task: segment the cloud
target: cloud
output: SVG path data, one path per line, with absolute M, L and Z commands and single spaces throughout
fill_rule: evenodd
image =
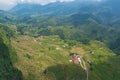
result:
M 18 3 L 27 3 L 25 2 L 32 3 L 45 4 L 47 4 L 51 2 L 56 2 L 57 1 L 64 2 L 73 1 L 75 0 L 19 0 Z
M 58 1 L 62 2 L 75 1 L 73 0 L 0 0 L 0 9 L 8 9 L 12 7 L 18 3 L 27 3 L 25 2 L 32 3 L 43 4 L 47 4 L 51 2 L 55 2 Z M 102 0 L 77 0 L 80 1 L 93 1 L 100 2 Z
M 85 1 L 95 1 L 99 2 L 103 0 L 82 0 Z

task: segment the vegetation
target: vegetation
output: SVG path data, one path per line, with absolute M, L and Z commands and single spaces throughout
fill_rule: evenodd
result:
M 10 44 L 8 40 L 5 36 L 3 32 L 3 31 L 0 30 L 0 79 L 3 80 L 22 80 L 22 74 L 18 69 L 13 67 L 13 62 L 16 62 L 17 58 L 16 53 L 14 49 Z
M 97 78 L 98 80 L 107 79 L 111 80 L 116 79 L 114 80 L 119 80 L 119 73 L 120 75 L 119 69 L 120 71 L 119 64 L 120 57 L 115 55 L 105 44 L 99 41 L 90 41 L 89 44 L 85 45 L 77 42 L 73 45 L 69 44 L 71 42 L 71 43 L 75 41 L 66 41 L 65 42 L 57 36 L 43 36 L 36 38 L 31 37 L 27 36 L 20 36 L 16 38 L 16 40 L 13 39 L 12 42 L 13 46 L 15 47 L 17 51 L 17 55 L 19 56 L 18 63 L 15 64 L 16 67 L 21 70 L 25 78 L 25 80 L 29 79 L 30 80 L 62 80 L 60 79 L 67 80 L 65 79 L 72 80 L 85 80 L 86 78 L 86 73 L 81 67 L 79 64 L 70 63 L 69 60 L 72 58 L 69 56 L 69 52 L 71 52 L 78 53 L 84 60 L 87 66 L 87 68 L 89 72 L 89 80 L 92 80 Z M 88 62 L 89 60 L 92 64 L 92 68 Z M 95 54 L 91 54 L 90 51 L 93 51 L 94 53 Z M 18 39 L 21 42 L 17 42 Z M 112 66 L 115 65 L 117 66 Z
M 57 80 L 86 80 L 87 76 L 89 80 L 119 80 L 120 78 L 120 50 L 120 35 L 119 37 L 120 31 L 120 22 L 119 9 L 116 9 L 116 6 L 120 6 L 117 4 L 117 0 L 115 1 L 116 5 L 111 5 L 112 0 L 108 3 L 107 1 L 98 5 L 94 5 L 94 3 L 82 4 L 77 0 L 73 2 L 57 2 L 42 6 L 37 4 L 18 4 L 12 9 L 8 11 L 4 11 L 0 10 L 0 67 L 0 80 Z M 86 66 L 86 70 L 82 68 L 79 64 L 75 64 L 69 61 L 73 58 L 68 53 L 76 53 L 81 56 L 83 61 Z

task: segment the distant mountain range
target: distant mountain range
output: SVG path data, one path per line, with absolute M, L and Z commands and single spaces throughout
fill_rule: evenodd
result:
M 25 22 L 30 23 L 37 22 L 37 24 L 40 23 L 40 20 L 44 20 L 43 19 L 43 15 L 45 20 L 45 16 L 48 17 L 47 20 L 48 22 L 48 18 L 52 17 L 51 18 L 59 17 L 59 19 L 58 21 L 61 23 L 72 23 L 79 26 L 80 22 L 85 23 L 85 22 L 87 19 L 91 19 L 100 24 L 111 26 L 117 27 L 118 28 L 120 20 L 119 13 L 120 15 L 119 5 L 120 7 L 119 3 L 120 1 L 116 0 L 112 0 L 101 2 L 91 2 L 87 3 L 77 0 L 73 2 L 60 2 L 50 3 L 46 5 L 34 4 L 27 3 L 19 4 L 18 4 L 8 11 L 0 11 L 0 21 L 1 23 L 5 22 Z M 55 21 L 57 21 L 57 18 L 56 19 Z M 42 19 L 40 18 L 42 17 Z
M 17 5 L 11 9 L 9 11 L 14 13 L 23 15 L 26 14 L 26 15 L 30 14 L 34 14 L 49 15 L 63 15 L 67 14 L 74 13 L 77 11 L 80 11 L 82 7 L 89 6 L 90 4 L 90 6 L 94 3 L 83 3 L 79 1 L 75 1 L 73 2 L 60 2 L 50 3 L 46 5 L 43 6 L 39 4 L 32 4 L 28 3 L 20 4 Z
M 118 15 L 120 12 L 119 5 L 120 7 L 119 3 L 120 3 L 118 0 L 112 1 L 114 0 L 111 0 L 103 2 L 98 2 L 100 3 L 94 2 L 86 2 L 88 3 L 84 2 L 80 2 L 79 0 L 77 0 L 73 2 L 60 2 L 50 3 L 46 5 L 43 6 L 39 4 L 32 4 L 28 3 L 18 4 L 16 6 L 9 10 L 11 12 L 18 14 L 25 15 L 29 15 L 27 14 L 31 15 L 33 14 L 48 15 L 62 15 L 74 13 L 77 11 L 81 11 L 79 12 L 83 11 L 92 12 L 97 10 L 95 9 L 102 8 L 106 8 L 104 7 L 110 8 L 108 9 L 112 11 L 110 12 L 114 12 L 113 13 Z

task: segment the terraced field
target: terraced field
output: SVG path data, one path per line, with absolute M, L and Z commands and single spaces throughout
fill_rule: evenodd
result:
M 119 60 L 120 62 L 120 57 L 115 55 L 112 51 L 107 48 L 102 42 L 95 41 L 91 41 L 88 45 L 84 45 L 79 43 L 77 45 L 71 46 L 66 42 L 62 40 L 57 36 L 43 36 L 35 38 L 27 36 L 19 36 L 13 39 L 12 40 L 12 44 L 15 48 L 17 52 L 18 57 L 18 61 L 14 66 L 18 68 L 18 69 L 22 71 L 25 80 L 85 80 L 87 79 L 86 72 L 79 64 L 75 64 L 68 61 L 72 58 L 69 56 L 69 52 L 73 52 L 79 54 L 82 58 L 84 60 L 86 67 L 88 71 L 88 80 L 114 80 L 119 80 L 120 78 L 118 75 L 120 74 L 120 70 L 119 66 L 120 66 Z M 90 52 L 92 51 L 93 53 Z M 116 65 L 118 66 L 113 66 Z

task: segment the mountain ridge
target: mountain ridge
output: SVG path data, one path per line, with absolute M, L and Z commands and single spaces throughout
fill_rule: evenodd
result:
M 37 4 L 33 3 L 34 4 L 30 3 L 24 3 L 18 4 L 8 11 L 15 13 L 23 15 L 26 14 L 26 15 L 29 14 L 34 14 L 32 13 L 36 14 L 40 14 L 44 15 L 46 13 L 50 13 L 46 15 L 52 15 L 50 14 L 55 15 L 57 13 L 59 15 L 61 15 L 71 13 L 77 11 L 79 11 L 81 7 L 84 7 L 89 6 L 86 8 L 90 8 L 91 6 L 98 7 L 106 6 L 112 8 L 112 12 L 118 16 L 120 15 L 118 15 L 120 12 L 118 11 L 120 11 L 118 7 L 119 7 L 119 1 L 115 0 L 117 1 L 111 1 L 113 0 L 108 1 L 108 0 L 107 1 L 99 2 L 84 2 L 84 1 L 82 2 L 78 0 L 76 0 L 72 2 L 58 2 L 60 1 L 52 3 L 51 3 L 44 5 Z
M 50 3 L 45 5 L 35 4 L 28 3 L 18 4 L 16 6 L 9 10 L 10 12 L 14 12 L 20 14 L 23 14 L 21 13 L 18 12 L 23 12 L 23 13 L 24 15 L 24 9 L 22 7 L 26 6 L 25 7 L 26 11 L 29 11 L 30 7 L 29 9 L 27 6 L 31 7 L 31 11 L 32 10 L 36 9 L 36 13 L 42 13 L 42 14 L 46 13 L 46 10 L 48 14 L 50 10 L 51 12 L 53 9 L 54 13 L 52 14 L 55 14 L 57 12 L 63 11 L 63 13 L 68 13 L 66 12 L 70 13 L 68 12 L 73 12 L 77 11 L 80 7 L 84 5 L 88 5 L 92 3 L 82 3 L 78 0 L 79 1 L 67 2 L 61 2 L 57 1 L 59 2 Z M 21 10 L 23 9 L 23 11 Z M 19 9 L 20 8 L 22 9 Z M 60 10 L 57 10 L 58 9 Z M 65 11 L 66 10 L 68 11 Z

